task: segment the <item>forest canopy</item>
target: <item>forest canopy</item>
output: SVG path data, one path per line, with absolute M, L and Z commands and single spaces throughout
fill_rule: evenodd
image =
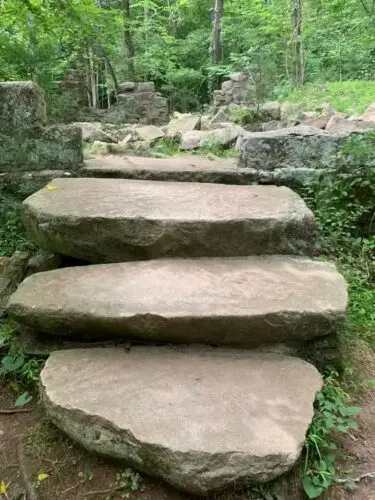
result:
M 154 80 L 158 90 L 171 99 L 172 106 L 183 111 L 197 109 L 210 100 L 210 91 L 222 77 L 240 69 L 247 68 L 255 75 L 262 87 L 264 95 L 271 98 L 286 95 L 295 87 L 307 82 L 337 81 L 374 78 L 375 64 L 375 0 L 114 0 L 0 0 L 0 80 L 31 79 L 42 85 L 47 92 L 52 91 L 68 69 L 81 69 L 89 81 L 96 78 L 93 86 L 115 88 L 117 82 L 129 80 Z

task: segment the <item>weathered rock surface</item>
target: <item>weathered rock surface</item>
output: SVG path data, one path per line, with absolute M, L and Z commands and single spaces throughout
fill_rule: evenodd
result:
M 136 469 L 163 479 L 179 489 L 198 495 L 205 495 L 248 483 L 265 483 L 290 470 L 299 458 L 307 430 L 313 415 L 313 404 L 315 396 L 322 386 L 321 376 L 313 366 L 296 358 L 269 354 L 254 354 L 248 351 L 217 349 L 182 349 L 138 347 L 126 352 L 121 349 L 91 349 L 54 352 L 46 363 L 41 375 L 41 396 L 48 415 L 59 428 L 90 451 L 125 461 Z
M 20 283 L 28 276 L 35 273 L 46 271 L 58 268 L 60 266 L 61 260 L 59 256 L 40 250 L 34 253 L 26 251 L 17 251 L 10 257 L 0 257 L 0 311 L 1 313 L 8 301 L 10 296 L 14 293 Z
M 362 120 L 369 122 L 375 122 L 375 103 L 368 105 L 368 107 L 364 112 L 361 117 Z
M 209 124 L 211 125 L 217 123 L 221 123 L 228 122 L 230 121 L 229 117 L 225 111 L 225 108 L 220 108 L 214 116 L 209 120 Z
M 121 180 L 113 179 L 74 178 L 52 180 L 52 189 L 46 187 L 23 202 L 23 216 L 30 238 L 42 248 L 51 252 L 64 254 L 92 262 L 116 262 L 173 256 L 188 257 L 249 255 L 254 254 L 310 254 L 313 250 L 315 235 L 314 217 L 301 198 L 288 188 L 271 186 L 236 186 L 215 184 Z
M 192 131 L 200 128 L 200 122 L 201 118 L 200 115 L 185 114 L 181 114 L 181 115 L 177 117 L 172 119 L 167 126 L 167 135 L 170 137 L 178 137 L 187 132 L 191 132 Z
M 218 144 L 222 146 L 229 146 L 235 142 L 238 137 L 246 133 L 244 129 L 238 125 L 231 123 L 222 123 L 216 128 L 207 132 L 200 145 L 201 147 L 207 144 Z
M 231 76 L 230 79 L 222 83 L 220 90 L 216 90 L 213 92 L 214 102 L 214 106 L 219 107 L 225 105 L 238 105 L 249 104 L 255 101 L 256 93 L 254 82 L 247 71 L 241 71 Z
M 261 124 L 261 128 L 263 132 L 269 132 L 267 131 L 277 130 L 281 128 L 283 128 L 286 126 L 280 121 L 272 120 L 262 123 Z
M 82 133 L 82 141 L 92 142 L 97 141 L 108 143 L 117 143 L 117 139 L 109 134 L 102 130 L 102 124 L 99 122 L 77 122 L 73 124 L 81 129 Z
M 180 149 L 184 151 L 189 150 L 197 149 L 201 147 L 204 141 L 210 137 L 210 131 L 194 130 L 190 131 L 184 132 L 181 136 Z
M 305 343 L 308 339 L 335 335 L 344 322 L 347 299 L 346 283 L 331 264 L 295 257 L 270 256 L 266 257 L 193 259 L 166 259 L 143 262 L 122 263 L 68 268 L 36 274 L 26 279 L 11 298 L 8 307 L 9 314 L 19 322 L 41 332 L 90 340 L 122 338 L 170 342 L 240 345 L 255 346 L 288 342 Z
M 131 157 L 121 158 L 113 156 L 109 156 L 104 158 L 96 158 L 88 160 L 85 167 L 81 172 L 85 177 L 114 178 L 132 179 L 161 181 L 194 182 L 213 183 L 246 185 L 247 184 L 254 184 L 257 178 L 255 169 L 238 168 L 236 158 L 221 159 L 213 161 L 204 157 L 194 156 L 175 156 L 171 158 L 153 158 Z
M 157 139 L 164 137 L 164 133 L 159 127 L 152 125 L 145 125 L 145 126 L 137 128 L 136 131 L 137 135 L 138 135 L 140 140 L 153 142 Z
M 314 127 L 299 126 L 266 132 L 250 133 L 239 136 L 236 146 L 240 153 L 241 157 L 241 163 L 247 167 L 265 171 L 269 171 L 279 168 L 288 168 L 299 169 L 304 168 L 317 169 L 325 167 L 336 153 L 338 145 L 338 138 Z
M 56 125 L 44 129 L 35 137 L 26 137 L 21 140 L 16 136 L 11 136 L 0 133 L 0 171 L 18 171 L 67 169 L 72 170 L 79 168 L 83 164 L 82 133 L 80 128 L 68 125 Z
M 354 120 L 349 120 L 338 115 L 333 115 L 327 124 L 326 128 L 327 132 L 341 136 L 349 135 L 354 132 L 366 131 L 371 129 L 375 129 L 375 122 L 370 121 Z
M 36 84 L 32 82 L 20 81 L 13 81 L 9 82 L 0 82 L 0 134 L 21 137 L 25 134 L 31 138 L 35 133 L 39 133 L 47 122 L 46 109 L 43 90 Z
M 329 123 L 331 116 L 331 115 L 326 114 L 328 115 L 320 115 L 308 118 L 304 118 L 301 123 L 306 126 L 310 126 L 322 129 L 326 129 L 328 123 Z
M 281 104 L 278 102 L 270 101 L 266 101 L 268 102 L 263 103 L 259 110 L 260 112 L 261 117 L 262 121 L 272 121 L 272 120 L 276 121 L 281 119 Z

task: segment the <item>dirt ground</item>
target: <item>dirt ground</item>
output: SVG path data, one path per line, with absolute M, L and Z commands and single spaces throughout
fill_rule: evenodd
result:
M 1 410 L 12 408 L 14 401 L 14 393 L 4 382 L 0 387 L 0 484 L 3 480 L 7 488 L 7 497 L 0 495 L 0 499 L 16 500 L 25 498 L 25 484 L 21 470 L 23 465 L 36 492 L 38 500 L 117 500 L 122 498 L 149 500 L 193 500 L 194 497 L 180 493 L 164 484 L 143 475 L 136 491 L 132 492 L 128 489 L 116 490 L 119 486 L 116 475 L 124 470 L 124 466 L 91 455 L 73 443 L 51 425 L 46 419 L 36 400 L 28 406 L 29 412 L 12 414 L 2 414 Z M 344 444 L 345 450 L 342 471 L 354 477 L 367 473 L 375 472 L 375 390 L 366 394 L 361 402 L 361 413 L 359 417 L 359 430 L 355 435 L 346 438 Z M 356 491 L 349 492 L 342 488 L 335 488 L 325 495 L 324 500 L 375 500 L 375 479 L 360 480 Z M 303 496 L 294 482 L 289 480 L 277 492 L 281 500 L 302 500 Z M 243 500 L 255 497 L 245 493 L 227 493 L 219 500 Z M 37 478 L 40 473 L 48 474 L 48 478 L 38 482 Z M 263 498 L 275 498 L 259 495 L 259 500 Z

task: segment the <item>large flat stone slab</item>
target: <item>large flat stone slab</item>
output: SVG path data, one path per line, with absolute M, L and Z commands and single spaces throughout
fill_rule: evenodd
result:
M 256 346 L 286 342 L 306 342 L 312 338 L 335 335 L 344 322 L 347 299 L 346 283 L 332 264 L 294 257 L 271 256 L 265 257 L 214 259 L 169 259 L 68 268 L 36 274 L 26 279 L 11 298 L 8 307 L 9 314 L 19 322 L 42 332 L 90 340 L 119 338 L 142 339 L 152 341 Z
M 318 128 L 301 125 L 299 126 L 280 129 L 267 132 L 250 132 L 239 137 L 236 147 L 240 153 L 242 166 L 262 171 L 271 171 L 275 169 L 286 168 L 301 169 L 305 168 L 314 169 L 319 169 L 327 166 L 337 152 L 339 143 L 338 138 L 325 132 Z
M 241 185 L 254 184 L 257 180 L 257 171 L 249 168 L 238 168 L 236 159 L 222 159 L 213 161 L 203 157 L 195 156 L 177 156 L 169 158 L 153 158 L 106 156 L 88 160 L 82 170 L 82 175 L 86 177 L 111 178 L 117 178 L 143 180 L 189 182 L 217 183 L 226 184 L 237 184 Z
M 313 250 L 315 235 L 315 224 L 313 215 L 299 196 L 287 188 L 271 186 L 237 186 L 197 183 L 164 182 L 85 178 L 53 179 L 51 185 L 32 195 L 23 204 L 24 223 L 32 240 L 46 250 L 71 256 L 95 263 L 138 260 L 171 256 L 185 257 L 228 256 L 259 254 L 310 254 Z
M 122 349 L 91 349 L 53 352 L 41 373 L 41 395 L 46 410 L 53 423 L 90 451 L 121 460 L 141 471 L 161 478 L 178 488 L 194 494 L 205 495 L 230 487 L 270 481 L 291 469 L 300 455 L 307 430 L 313 415 L 313 401 L 322 384 L 321 376 L 312 365 L 293 357 L 254 353 L 250 351 L 213 349 L 184 349 L 137 347 L 127 352 Z

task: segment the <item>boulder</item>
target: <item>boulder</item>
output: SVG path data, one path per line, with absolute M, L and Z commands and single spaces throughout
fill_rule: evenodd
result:
M 282 256 L 265 256 L 263 257 L 180 259 L 169 259 L 73 267 L 35 274 L 25 280 L 11 298 L 8 305 L 8 313 L 17 321 L 40 332 L 91 341 L 121 338 L 164 342 L 255 347 L 286 343 L 303 345 L 313 338 L 335 337 L 344 323 L 347 304 L 347 289 L 345 281 L 332 264 L 298 257 Z
M 322 103 L 317 109 L 320 114 L 327 115 L 331 116 L 338 113 L 337 111 L 331 103 Z
M 261 124 L 262 131 L 267 132 L 267 131 L 276 130 L 282 128 L 283 128 L 283 124 L 281 121 L 271 120 L 272 121 L 268 121 Z
M 141 93 L 155 93 L 155 86 L 154 82 L 140 82 L 136 84 L 136 92 Z
M 210 131 L 207 133 L 201 142 L 201 146 L 212 144 L 217 144 L 223 146 L 229 146 L 235 142 L 239 136 L 244 134 L 245 132 L 243 128 L 233 123 L 224 123 L 219 125 L 220 127 Z
M 259 111 L 260 112 L 261 120 L 264 121 L 270 121 L 274 120 L 277 121 L 281 119 L 281 103 L 269 101 L 262 104 Z
M 316 115 L 318 116 L 310 117 L 306 117 L 301 120 L 301 124 L 306 126 L 310 126 L 321 129 L 326 129 L 328 122 L 329 122 L 332 115 Z
M 212 124 L 220 123 L 229 122 L 230 120 L 228 116 L 222 108 L 211 118 L 211 119 L 209 123 Z
M 119 142 L 123 141 L 124 140 L 130 135 L 130 140 L 137 140 L 139 137 L 136 130 L 137 126 L 135 125 L 128 125 L 128 126 L 118 129 L 114 132 L 114 134 Z
M 212 137 L 209 131 L 196 130 L 192 130 L 182 133 L 181 137 L 180 148 L 182 150 L 190 150 L 197 149 L 201 147 L 204 140 L 210 138 L 212 141 Z
M 30 81 L 12 81 L 10 82 L 0 82 L 0 133 L 8 136 L 27 137 L 32 137 L 36 134 L 40 133 L 47 122 L 46 109 L 43 90 L 36 84 Z
M 94 141 L 92 145 L 92 152 L 106 154 L 111 152 L 112 148 L 112 147 L 116 147 L 119 145 L 117 144 L 112 144 L 110 145 L 109 143 L 100 141 Z
M 369 105 L 367 109 L 364 112 L 361 117 L 362 120 L 368 122 L 375 122 L 375 103 L 374 103 L 370 105 Z
M 327 132 L 340 136 L 345 136 L 350 134 L 354 132 L 359 132 L 368 130 L 375 129 L 375 122 L 358 120 L 349 120 L 337 115 L 333 115 L 327 124 L 326 128 Z
M 62 169 L 73 170 L 77 169 L 83 165 L 82 133 L 80 128 L 72 125 L 55 125 L 50 127 L 43 129 L 37 137 L 23 138 L 22 142 L 18 137 L 2 134 L 0 132 L 0 171 L 23 171 L 58 170 Z
M 165 136 L 164 132 L 159 127 L 152 125 L 144 125 L 146 126 L 139 127 L 135 130 L 138 136 L 141 141 L 148 141 L 152 143 L 156 140 Z
M 299 107 L 296 103 L 285 102 L 280 105 L 280 119 L 283 121 L 295 116 L 298 114 Z
M 301 126 L 287 128 L 266 132 L 245 133 L 244 135 L 240 135 L 236 146 L 240 153 L 241 161 L 242 165 L 250 168 L 254 168 L 260 171 L 272 171 L 279 168 L 301 169 L 302 168 L 315 169 L 324 168 L 336 153 L 338 146 L 338 138 L 314 127 Z
M 217 184 L 141 181 L 111 179 L 72 178 L 52 180 L 53 189 L 45 188 L 23 201 L 23 219 L 31 240 L 47 251 L 64 254 L 92 262 L 108 262 L 146 259 L 170 256 L 192 257 L 245 255 L 270 253 L 309 254 L 313 251 L 313 244 L 315 237 L 315 225 L 313 215 L 299 196 L 287 188 L 280 188 L 273 186 L 236 186 Z
M 121 461 L 140 471 L 162 479 L 179 489 L 199 496 L 211 494 L 225 489 L 270 481 L 287 472 L 295 465 L 302 451 L 306 433 L 314 413 L 313 405 L 315 396 L 322 386 L 322 378 L 313 366 L 296 358 L 273 354 L 255 354 L 245 350 L 179 349 L 138 346 L 127 352 L 123 349 L 85 349 L 54 352 L 49 358 L 41 374 L 41 398 L 47 414 L 54 424 L 88 450 Z
M 99 122 L 77 122 L 72 124 L 81 129 L 82 133 L 82 137 L 83 141 L 90 142 L 98 141 L 102 142 L 113 143 L 117 143 L 117 139 L 109 134 L 102 130 L 102 124 Z
M 172 138 L 180 136 L 187 132 L 191 132 L 200 128 L 200 122 L 201 118 L 200 115 L 185 114 L 178 117 L 179 118 L 174 118 L 170 121 L 168 125 L 167 124 L 168 130 L 167 135 Z
M 135 82 L 123 82 L 119 84 L 117 90 L 118 94 L 126 93 L 128 92 L 132 92 L 136 89 L 137 85 Z

